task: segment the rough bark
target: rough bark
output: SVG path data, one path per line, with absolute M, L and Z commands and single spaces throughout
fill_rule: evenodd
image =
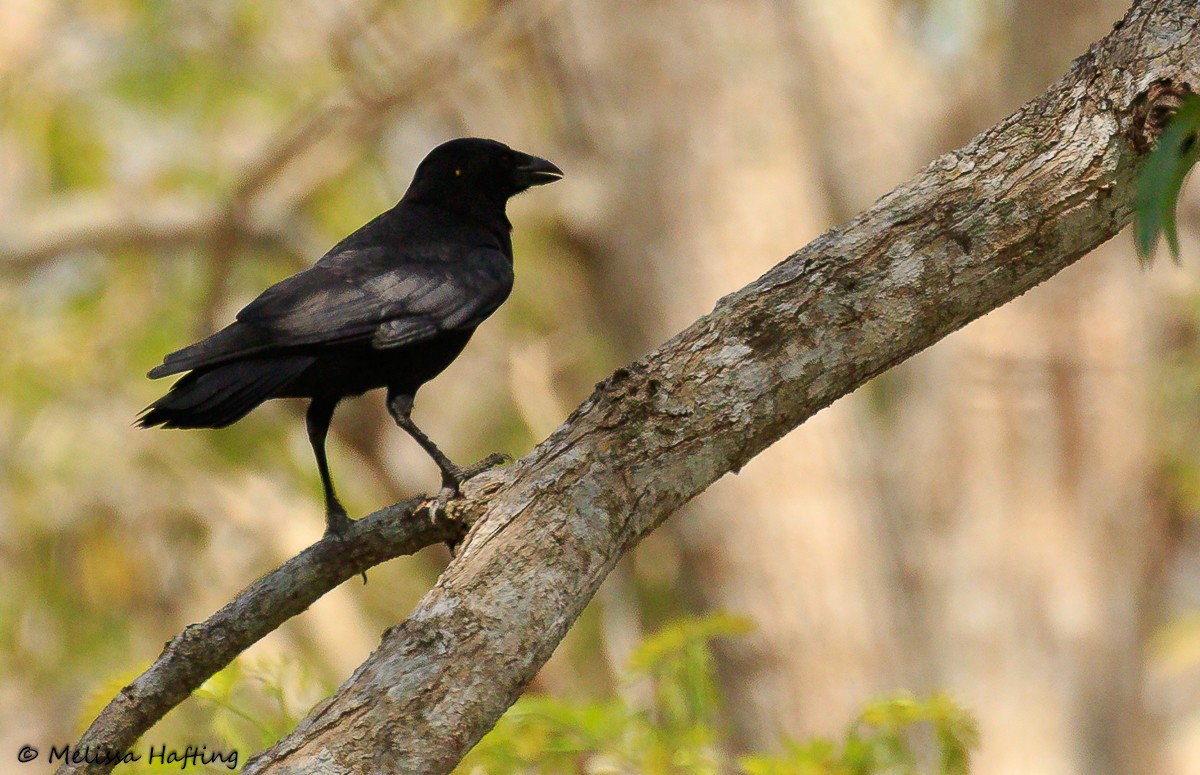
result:
M 610 377 L 549 439 L 504 473 L 492 498 L 469 497 L 457 506 L 476 526 L 459 556 L 407 621 L 389 631 L 372 657 L 285 740 L 248 764 L 246 772 L 446 772 L 495 721 L 549 655 L 620 556 L 686 501 L 840 396 L 970 321 L 1041 282 L 1115 234 L 1128 222 L 1134 175 L 1161 117 L 1150 95 L 1157 83 L 1196 84 L 1200 54 L 1196 7 L 1182 0 L 1141 0 L 1109 38 L 1077 61 L 1070 74 L 1041 97 L 955 153 L 945 155 L 844 227 L 830 231 L 739 292 L 653 353 Z

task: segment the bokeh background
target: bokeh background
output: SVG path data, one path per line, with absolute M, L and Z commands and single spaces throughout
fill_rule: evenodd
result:
M 513 201 L 518 282 L 513 296 L 452 367 L 419 395 L 415 418 L 457 460 L 531 449 L 612 369 L 645 352 L 802 245 L 1043 90 L 1127 9 L 1125 0 L 396 0 L 3 0 L 0 4 L 0 762 L 26 744 L 68 743 L 107 697 L 149 663 L 169 638 L 321 535 L 320 488 L 302 424 L 303 405 L 275 401 L 226 431 L 141 431 L 131 419 L 167 387 L 143 376 L 164 354 L 220 326 L 266 285 L 312 262 L 337 240 L 399 199 L 424 152 L 453 135 L 491 136 L 559 163 L 567 179 Z M 1182 203 L 1183 265 L 1140 269 L 1125 233 L 1059 276 L 845 398 L 695 501 L 623 561 L 531 689 L 554 697 L 586 699 L 641 691 L 620 676 L 644 634 L 687 615 L 723 610 L 749 619 L 751 632 L 715 642 L 722 748 L 755 752 L 841 730 L 872 697 L 945 691 L 979 720 L 975 773 L 1195 773 L 1200 768 L 1200 246 L 1195 240 L 1200 203 L 1192 186 Z M 148 737 L 154 742 L 207 739 L 216 706 L 251 716 L 296 718 L 365 659 L 385 627 L 403 618 L 449 558 L 440 546 L 371 571 L 369 584 L 347 583 L 255 647 L 204 701 L 191 699 Z M 435 467 L 388 419 L 378 394 L 342 404 L 329 445 L 340 494 L 355 515 L 437 485 Z

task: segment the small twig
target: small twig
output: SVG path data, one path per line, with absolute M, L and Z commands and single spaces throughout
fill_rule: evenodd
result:
M 102 212 L 64 224 L 60 218 L 53 232 L 0 239 L 0 271 L 10 276 L 28 274 L 67 254 L 91 251 L 100 253 L 129 248 L 168 249 L 199 244 L 209 239 L 219 219 L 217 214 L 199 212 L 181 213 L 172 204 L 158 208 L 149 208 L 148 213 L 128 214 L 117 212 Z M 239 240 L 257 245 L 277 245 L 285 247 L 290 235 L 278 230 L 241 222 Z
M 546 0 L 519 2 L 505 0 L 495 11 L 464 32 L 439 43 L 423 55 L 406 61 L 405 65 L 387 76 L 387 88 L 375 89 L 355 78 L 349 78 L 342 92 L 326 99 L 317 105 L 309 105 L 297 113 L 298 120 L 285 123 L 279 134 L 265 145 L 267 152 L 246 168 L 231 197 L 231 208 L 253 199 L 288 168 L 338 129 L 343 129 L 350 137 L 361 137 L 376 132 L 389 114 L 408 105 L 414 104 L 476 61 L 486 44 L 511 37 L 548 12 L 557 3 Z

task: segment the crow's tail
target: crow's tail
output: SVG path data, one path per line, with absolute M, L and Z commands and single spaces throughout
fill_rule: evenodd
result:
M 220 428 L 237 421 L 263 402 L 274 397 L 314 362 L 313 356 L 289 356 L 242 360 L 194 370 L 177 381 L 164 396 L 148 406 L 136 420 L 136 424 L 146 428 L 160 425 L 166 428 Z

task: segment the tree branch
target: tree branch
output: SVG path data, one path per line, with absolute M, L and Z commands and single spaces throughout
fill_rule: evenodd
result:
M 247 764 L 246 773 L 448 772 L 516 698 L 549 656 L 621 555 L 691 498 L 842 395 L 1063 269 L 1119 231 L 1129 220 L 1135 179 L 1142 156 L 1158 134 L 1160 99 L 1200 82 L 1200 12 L 1191 0 L 1139 0 L 1123 22 L 1044 95 L 955 153 L 947 154 L 843 227 L 831 230 L 747 287 L 721 300 L 709 314 L 638 362 L 615 372 L 550 437 L 525 457 L 452 505 L 473 526 L 459 555 L 406 621 L 388 631 L 376 652 L 288 737 Z
M 126 197 L 76 197 L 44 207 L 40 216 L 24 224 L 20 234 L 0 235 L 0 270 L 16 274 L 29 273 L 66 253 L 89 250 L 99 252 L 128 247 L 169 248 L 200 241 L 215 225 L 218 213 L 205 211 L 199 204 L 185 201 L 165 200 L 149 206 L 132 207 Z
M 162 653 L 148 669 L 110 701 L 81 737 L 76 749 L 96 751 L 127 751 L 146 731 L 210 677 L 230 663 L 237 655 L 343 582 L 386 560 L 412 553 L 432 544 L 461 539 L 464 524 L 444 515 L 432 516 L 430 500 L 415 498 L 385 508 L 352 523 L 349 533 L 341 540 L 327 536 L 243 590 L 236 598 L 202 623 L 190 625 L 166 644 Z M 58 772 L 108 772 L 112 767 L 65 764 Z M 471 483 L 478 497 L 485 497 L 486 478 Z
M 447 772 L 493 723 L 540 668 L 621 555 L 689 499 L 815 413 L 872 377 L 1058 272 L 1116 233 L 1127 223 L 1141 151 L 1153 137 L 1152 84 L 1200 84 L 1200 11 L 1186 0 L 1141 0 L 1111 35 L 1076 62 L 1070 74 L 1043 95 L 956 153 L 947 154 L 848 224 L 823 235 L 642 360 L 614 374 L 548 439 L 509 470 L 462 551 L 407 621 L 386 633 L 379 648 L 330 699 L 318 706 L 285 740 L 247 764 L 246 773 Z

